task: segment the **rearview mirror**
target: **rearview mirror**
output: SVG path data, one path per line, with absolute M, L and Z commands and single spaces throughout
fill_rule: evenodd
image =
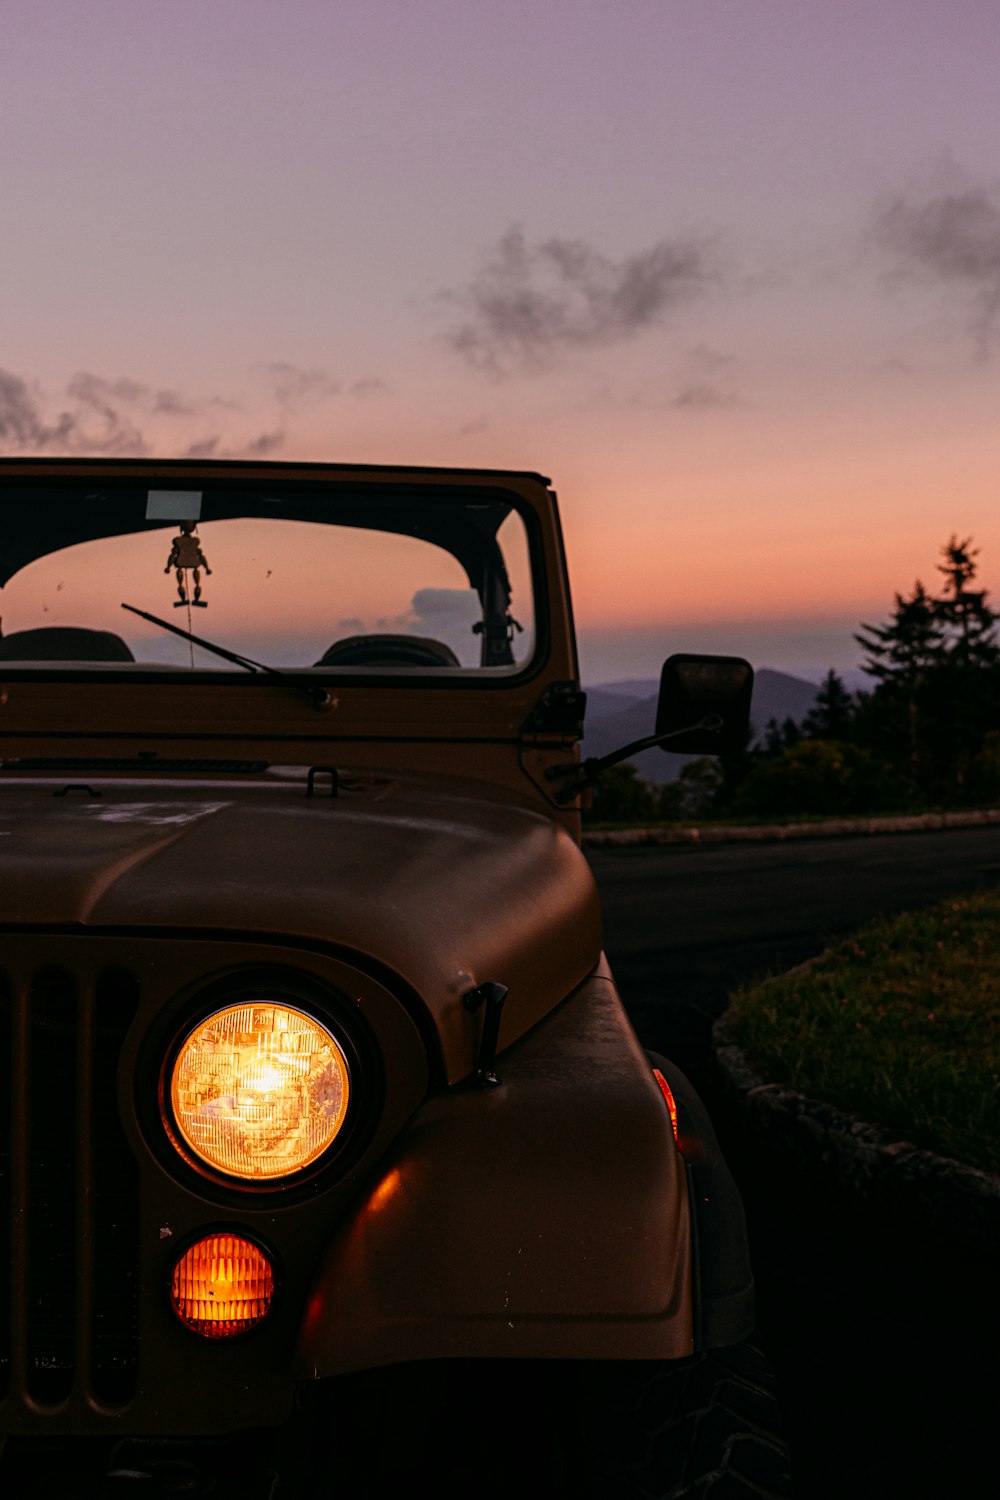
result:
M 681 653 L 669 657 L 662 668 L 656 723 L 656 736 L 673 736 L 662 748 L 672 753 L 715 755 L 737 752 L 744 749 L 748 730 L 754 671 L 744 658 Z

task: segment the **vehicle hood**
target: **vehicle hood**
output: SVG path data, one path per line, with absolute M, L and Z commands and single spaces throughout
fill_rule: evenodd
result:
M 422 1006 L 432 1021 L 450 1083 L 475 1068 L 482 1015 L 466 1012 L 461 997 L 476 984 L 493 980 L 508 987 L 500 1045 L 515 1041 L 587 976 L 599 959 L 601 938 L 597 894 L 587 863 L 571 837 L 543 814 L 470 784 L 435 784 L 433 778 L 359 782 L 332 798 L 320 784 L 310 798 L 302 781 L 240 783 L 101 780 L 78 788 L 48 779 L 13 778 L 0 784 L 0 924 L 266 935 L 330 946 L 362 967 L 377 970 L 408 1004 Z

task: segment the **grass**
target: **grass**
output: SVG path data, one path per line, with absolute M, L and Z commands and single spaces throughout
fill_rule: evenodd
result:
M 922 1147 L 992 1173 L 1000 1173 L 1000 890 L 990 890 L 876 922 L 837 944 L 810 968 L 743 987 L 733 996 L 728 1017 L 734 1035 L 764 1078 L 831 1104 Z

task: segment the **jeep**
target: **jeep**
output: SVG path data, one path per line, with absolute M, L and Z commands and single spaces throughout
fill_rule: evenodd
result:
M 597 890 L 581 846 L 581 810 L 604 763 L 580 761 L 583 709 L 558 508 L 550 483 L 537 473 L 298 463 L 13 458 L 0 461 L 0 1079 L 0 1490 L 6 1495 L 371 1496 L 421 1482 L 440 1494 L 652 1495 L 785 1494 L 785 1462 L 765 1360 L 753 1344 L 753 1292 L 743 1208 L 700 1100 L 670 1061 L 643 1052 L 603 955 Z M 737 658 L 672 656 L 664 669 L 659 716 L 643 744 L 713 754 L 745 735 L 752 671 Z

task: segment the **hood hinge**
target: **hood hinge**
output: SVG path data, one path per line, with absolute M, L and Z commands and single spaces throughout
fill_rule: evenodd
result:
M 586 694 L 575 681 L 560 681 L 549 684 L 522 726 L 522 735 L 552 734 L 582 739 L 584 717 L 586 705 Z

